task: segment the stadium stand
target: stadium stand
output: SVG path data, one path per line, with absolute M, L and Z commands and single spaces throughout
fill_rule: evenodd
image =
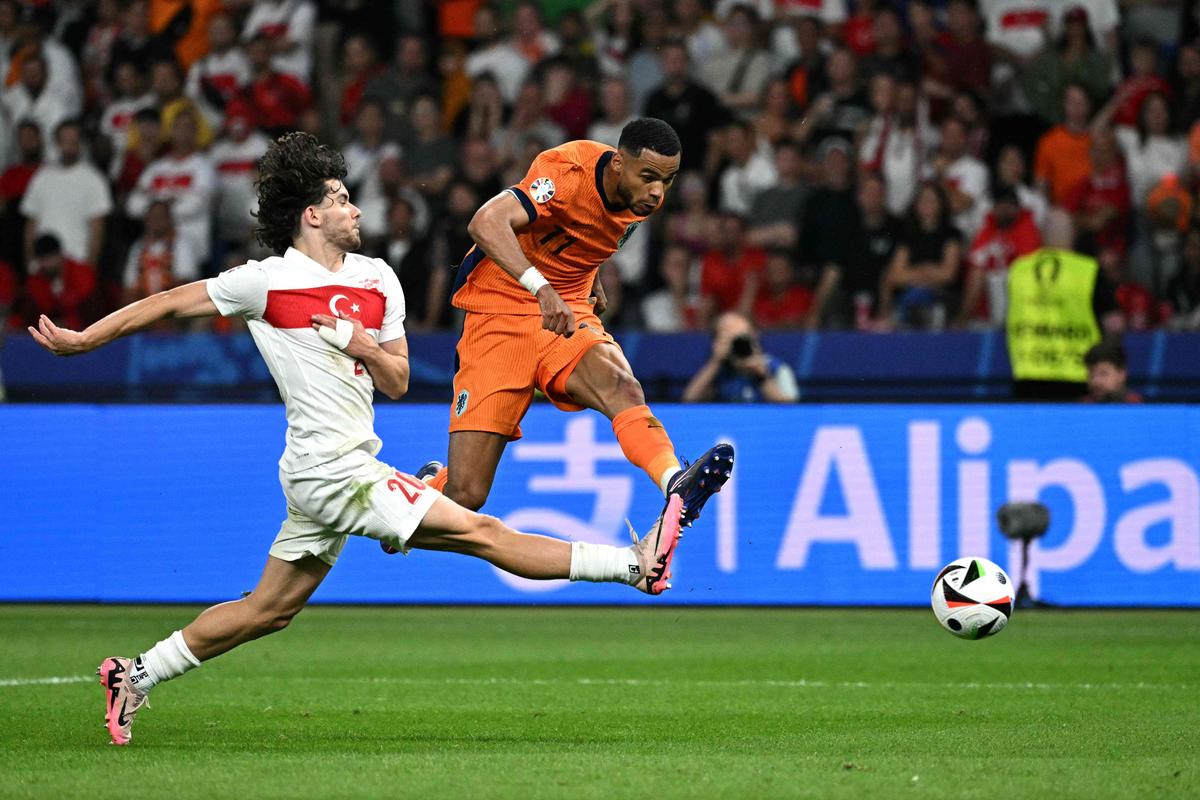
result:
M 663 210 L 602 269 L 613 303 L 605 322 L 621 336 L 647 386 L 672 399 L 708 353 L 707 330 L 718 313 L 735 308 L 752 318 L 772 350 L 794 368 L 804 399 L 877 397 L 992 398 L 1008 396 L 1003 317 L 1007 265 L 1038 246 L 1048 206 L 1065 208 L 1075 224 L 1074 251 L 1097 258 L 1099 291 L 1112 298 L 1105 329 L 1126 335 L 1133 384 L 1150 400 L 1197 395 L 1191 332 L 1200 328 L 1200 204 L 1195 203 L 1200 162 L 1200 39 L 1189 5 L 1088 0 L 909 0 L 895 3 L 840 0 L 546 0 L 542 2 L 347 3 L 288 0 L 43 2 L 0 0 L 0 305 L 9 335 L 2 365 L 12 400 L 55 396 L 58 380 L 77 380 L 104 397 L 178 396 L 153 365 L 170 350 L 203 386 L 255 372 L 244 332 L 219 320 L 120 346 L 103 357 L 50 375 L 21 333 L 56 279 L 33 253 L 38 236 L 54 234 L 73 265 L 94 272 L 87 298 L 73 298 L 70 321 L 83 325 L 139 292 L 209 275 L 265 253 L 250 232 L 254 162 L 270 135 L 305 129 L 344 149 L 351 164 L 351 190 L 364 209 L 364 252 L 388 259 L 408 291 L 418 355 L 429 368 L 416 382 L 432 400 L 453 359 L 444 354 L 459 321 L 446 304 L 450 269 L 470 244 L 464 227 L 472 209 L 521 176 L 537 151 L 586 135 L 612 142 L 626 120 L 649 113 L 675 124 L 684 143 L 684 169 Z M 93 190 L 62 204 L 45 197 L 69 173 L 86 174 Z

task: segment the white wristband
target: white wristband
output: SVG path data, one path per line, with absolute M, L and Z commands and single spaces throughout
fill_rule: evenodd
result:
M 336 322 L 336 328 L 331 328 L 323 325 L 318 328 L 318 334 L 327 342 L 341 350 L 344 350 L 351 340 L 354 330 L 353 324 L 348 320 L 339 318 Z
M 541 288 L 549 283 L 539 271 L 534 267 L 530 267 L 520 276 L 519 281 L 522 286 L 528 290 L 531 294 L 536 295 Z

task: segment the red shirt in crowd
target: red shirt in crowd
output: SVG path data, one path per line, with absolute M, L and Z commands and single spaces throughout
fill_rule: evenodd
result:
M 713 298 L 717 313 L 735 309 L 740 302 L 747 278 L 752 274 L 761 274 L 767 259 L 767 254 L 763 249 L 752 247 L 743 247 L 731 259 L 725 251 L 715 249 L 707 251 L 703 257 L 701 265 L 701 281 L 700 292 L 702 296 Z
M 15 272 L 7 262 L 0 260 L 0 311 L 5 311 L 12 307 L 17 295 L 19 283 Z M 20 329 L 20 321 L 15 316 L 9 320 L 10 326 L 15 329 Z
M 1158 75 L 1131 76 L 1121 83 L 1115 94 L 1124 98 L 1117 106 L 1112 119 L 1113 125 L 1136 127 L 1142 103 L 1148 94 L 1155 93 L 1165 94 L 1169 99 L 1173 94 L 1172 87 L 1164 78 Z
M 873 32 L 873 16 L 866 13 L 857 13 L 845 21 L 842 33 L 846 46 L 852 51 L 856 58 L 861 58 L 874 52 L 876 48 Z
M 756 324 L 762 329 L 783 328 L 798 328 L 803 324 L 813 302 L 813 293 L 809 288 L 801 285 L 793 285 L 782 293 L 776 294 L 761 290 L 753 306 L 753 316 Z
M 975 237 L 968 254 L 969 269 L 986 272 L 1006 271 L 1016 259 L 1041 247 L 1041 235 L 1031 212 L 1023 208 L 1014 223 L 1007 229 L 997 225 L 993 212 L 988 214 L 983 227 Z M 985 291 L 972 313 L 974 318 L 987 319 L 990 312 Z
M 39 273 L 30 274 L 26 279 L 24 292 L 18 304 L 24 316 L 23 325 L 35 325 L 39 315 L 44 314 L 50 317 L 60 326 L 75 330 L 82 330 L 90 321 L 83 309 L 92 298 L 97 286 L 97 272 L 88 264 L 65 258 L 61 275 L 52 277 Z
M 6 201 L 12 201 L 22 197 L 34 175 L 40 166 L 40 163 L 29 164 L 23 163 L 17 163 L 7 168 L 0 176 L 0 198 Z
M 992 62 L 990 46 L 980 36 L 968 42 L 960 41 L 948 32 L 942 32 L 935 43 L 941 56 L 942 73 L 938 78 L 957 90 L 972 90 L 984 95 L 990 91 Z
M 312 98 L 309 88 L 297 78 L 283 73 L 274 72 L 252 81 L 247 90 L 246 99 L 249 105 L 254 111 L 256 126 L 273 133 L 296 128 L 302 114 L 311 106 Z
M 1117 213 L 1103 229 L 1096 233 L 1096 243 L 1099 249 L 1112 248 L 1124 253 L 1127 248 L 1127 234 L 1131 207 L 1130 200 L 1130 190 L 1124 165 L 1118 162 L 1101 171 L 1094 170 L 1064 197 L 1064 207 L 1073 214 L 1089 214 L 1104 206 L 1112 207 Z
M 1171 315 L 1172 310 L 1169 303 L 1157 301 L 1149 290 L 1140 284 L 1131 281 L 1127 281 L 1119 284 L 1115 291 L 1116 299 L 1127 329 L 1134 331 L 1144 331 L 1149 330 L 1166 321 Z

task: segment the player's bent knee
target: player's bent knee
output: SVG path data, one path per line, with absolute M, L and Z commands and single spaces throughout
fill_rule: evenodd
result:
M 640 383 L 634 375 L 622 367 L 615 369 L 613 400 L 624 408 L 645 405 L 644 393 Z
M 488 487 L 481 484 L 458 484 L 448 483 L 445 490 L 445 496 L 464 508 L 473 511 L 478 511 L 484 504 L 488 496 Z

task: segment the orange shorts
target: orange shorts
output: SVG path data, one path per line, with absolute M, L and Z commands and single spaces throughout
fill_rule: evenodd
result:
M 521 438 L 520 422 L 531 404 L 535 389 L 542 391 L 555 406 L 566 411 L 583 410 L 567 393 L 565 383 L 591 346 L 606 342 L 616 344 L 595 314 L 576 315 L 576 331 L 569 339 L 542 329 L 542 317 L 533 315 L 489 314 L 468 312 L 457 348 L 458 367 L 454 379 L 454 397 L 451 408 L 450 431 L 482 431 L 500 434 L 514 440 Z

